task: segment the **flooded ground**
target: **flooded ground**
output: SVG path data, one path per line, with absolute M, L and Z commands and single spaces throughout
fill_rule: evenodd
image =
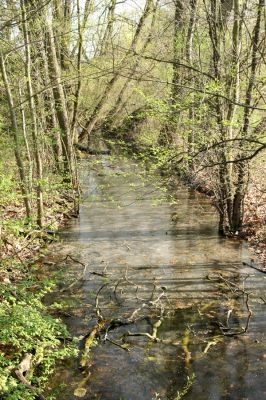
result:
M 57 398 L 67 400 L 82 399 L 123 400 L 178 400 L 182 398 L 194 400 L 215 400 L 266 399 L 265 362 L 266 358 L 265 339 L 265 292 L 266 282 L 264 274 L 244 265 L 250 262 L 250 256 L 245 243 L 221 238 L 217 233 L 217 216 L 208 198 L 200 195 L 180 184 L 173 192 L 166 190 L 166 184 L 157 176 L 145 176 L 144 168 L 132 162 L 116 161 L 107 157 L 90 164 L 83 161 L 83 199 L 79 218 L 71 222 L 61 235 L 61 242 L 53 247 L 53 253 L 48 260 L 63 260 L 67 254 L 74 258 L 59 262 L 69 286 L 65 291 L 55 294 L 53 300 L 65 302 L 66 307 L 62 314 L 73 336 L 81 340 L 81 349 L 84 345 L 84 336 L 88 335 L 100 320 L 104 321 L 100 336 L 91 349 L 84 367 L 80 369 L 79 360 L 71 360 L 59 368 L 50 385 L 55 388 L 65 385 Z M 85 267 L 74 260 L 84 263 Z

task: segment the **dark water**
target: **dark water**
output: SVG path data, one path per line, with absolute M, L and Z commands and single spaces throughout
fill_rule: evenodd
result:
M 217 235 L 217 216 L 208 199 L 179 184 L 173 193 L 165 191 L 166 185 L 156 176 L 145 177 L 144 169 L 132 162 L 119 162 L 104 157 L 93 164 L 83 163 L 83 200 L 79 218 L 73 221 L 61 235 L 61 242 L 54 247 L 50 260 L 61 260 L 68 254 L 86 264 L 85 281 L 78 281 L 65 292 L 55 294 L 55 299 L 63 301 L 67 304 L 65 320 L 72 335 L 80 339 L 91 331 L 97 321 L 97 312 L 108 321 L 119 318 L 124 321 L 134 314 L 135 323 L 110 328 L 109 332 L 101 332 L 101 338 L 91 351 L 87 367 L 82 370 L 78 368 L 78 361 L 71 360 L 57 370 L 50 385 L 54 388 L 66 384 L 56 399 L 78 399 L 74 392 L 84 399 L 120 400 L 176 400 L 180 399 L 215 400 L 266 399 L 265 362 L 266 358 L 265 339 L 265 290 L 266 284 L 265 275 L 242 264 L 251 260 L 245 243 L 222 238 Z M 70 283 L 83 273 L 84 266 L 69 260 L 61 263 L 66 279 Z M 153 333 L 154 325 L 159 320 L 161 324 L 156 333 L 161 342 L 154 342 L 146 336 L 122 336 L 128 333 Z M 98 300 L 98 307 L 94 307 L 96 296 Z M 247 333 L 234 335 L 243 331 L 246 327 Z M 248 316 L 252 313 L 248 324 Z

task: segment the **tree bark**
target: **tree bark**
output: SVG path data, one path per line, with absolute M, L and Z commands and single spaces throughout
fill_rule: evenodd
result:
M 30 40 L 28 31 L 27 18 L 27 12 L 25 4 L 23 0 L 20 1 L 21 8 L 22 22 L 22 26 L 24 38 L 25 52 L 25 74 L 27 85 L 29 103 L 29 107 L 32 124 L 32 136 L 34 152 L 34 156 L 36 165 L 37 179 L 36 189 L 37 193 L 37 223 L 39 227 L 43 227 L 43 200 L 42 179 L 43 181 L 42 162 L 39 147 L 40 145 L 39 140 L 39 136 L 36 111 L 35 101 L 33 93 L 32 81 L 31 76 L 31 57 Z
M 11 125 L 11 129 L 15 146 L 14 153 L 15 151 L 15 156 L 20 178 L 20 187 L 26 211 L 27 218 L 30 218 L 31 214 L 31 209 L 28 190 L 26 177 L 25 170 L 22 157 L 20 151 L 18 127 L 14 104 L 12 93 L 9 82 L 5 66 L 5 62 L 3 54 L 0 49 L 0 61 L 1 71 L 6 93 L 10 115 Z
M 121 106 L 123 103 L 123 98 L 127 90 L 129 83 L 131 82 L 134 75 L 135 74 L 141 60 L 142 55 L 144 54 L 152 40 L 152 31 L 154 27 L 156 19 L 156 14 L 158 2 L 154 6 L 152 13 L 152 18 L 150 28 L 150 33 L 144 41 L 144 43 L 138 55 L 136 55 L 134 62 L 128 77 L 126 79 L 116 99 L 115 103 L 106 116 L 104 120 L 104 125 L 108 130 L 108 126 L 112 125 L 114 118 L 121 110 Z M 141 81 L 141 78 L 135 80 L 137 83 Z
M 265 4 L 265 0 L 259 0 L 257 7 L 257 14 L 256 23 L 254 28 L 251 46 L 252 46 L 251 63 L 251 69 L 246 92 L 246 98 L 245 103 L 247 106 L 244 111 L 243 125 L 242 130 L 242 138 L 247 138 L 250 124 L 251 109 L 248 107 L 251 103 L 252 99 L 252 93 L 255 83 L 256 71 L 259 64 L 260 58 L 258 57 L 259 51 L 259 46 L 261 25 L 261 21 Z M 237 171 L 238 175 L 237 180 L 237 184 L 233 203 L 232 224 L 233 232 L 241 230 L 243 222 L 244 210 L 244 200 L 247 183 L 246 181 L 247 177 L 247 173 L 248 167 L 247 163 L 241 161 L 237 165 Z M 244 154 L 244 150 L 242 150 L 242 154 L 240 154 L 240 159 Z
M 61 78 L 61 72 L 59 63 L 57 57 L 54 39 L 53 29 L 50 20 L 46 17 L 46 24 L 49 47 L 47 52 L 49 64 L 49 70 L 50 78 L 53 83 L 53 92 L 58 123 L 60 128 L 60 133 L 62 140 L 62 147 L 64 167 L 65 175 L 70 177 L 74 186 L 77 184 L 74 171 L 74 165 L 73 144 L 71 139 L 71 135 L 66 100 Z
M 180 89 L 180 68 L 179 63 L 181 55 L 180 52 L 180 45 L 182 41 L 181 34 L 183 26 L 184 10 L 184 0 L 174 0 L 175 11 L 174 20 L 173 43 L 173 70 L 171 92 L 169 102 L 169 106 L 170 110 L 168 122 L 162 128 L 159 135 L 158 142 L 160 145 L 167 146 L 173 144 L 174 138 L 174 133 L 176 129 L 178 114 L 176 107 L 178 102 Z
M 188 65 L 192 67 L 193 61 L 193 55 L 192 57 L 193 49 L 193 41 L 196 19 L 196 12 L 198 0 L 190 0 L 190 17 L 187 35 L 186 42 L 186 60 Z M 189 158 L 188 163 L 189 169 L 193 170 L 193 159 L 192 155 L 194 151 L 194 139 L 195 141 L 194 134 L 194 104 L 189 106 L 189 111 L 188 116 L 190 123 L 190 127 L 188 135 L 188 154 Z M 188 68 L 188 80 L 193 82 L 195 84 L 193 76 Z M 194 101 L 194 94 L 193 99 Z

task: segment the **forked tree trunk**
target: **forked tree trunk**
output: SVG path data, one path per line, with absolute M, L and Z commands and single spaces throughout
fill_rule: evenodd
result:
M 251 60 L 251 69 L 246 92 L 244 116 L 243 120 L 242 135 L 243 140 L 247 138 L 250 125 L 251 110 L 250 107 L 252 100 L 252 93 L 255 83 L 256 72 L 260 61 L 263 57 L 259 50 L 261 23 L 261 21 L 265 5 L 265 0 L 259 0 L 257 7 L 257 15 L 256 22 L 253 33 L 251 47 L 252 45 Z M 244 161 L 237 162 L 237 183 L 234 197 L 232 215 L 232 228 L 234 232 L 241 230 L 243 222 L 244 212 L 244 201 L 247 184 L 247 180 L 248 164 Z M 245 156 L 245 152 L 243 148 L 238 157 L 240 158 Z
M 227 130 L 224 124 L 225 117 L 224 116 L 225 111 L 223 102 L 219 96 L 215 96 L 215 101 L 214 108 L 216 116 L 217 124 L 219 131 L 219 140 L 221 143 L 218 156 L 219 166 L 218 197 L 219 225 L 219 231 L 222 233 L 226 233 L 230 228 L 231 224 L 232 206 L 233 186 L 230 178 L 226 144 L 227 136 Z M 210 5 L 210 12 L 204 0 L 205 9 L 209 30 L 209 34 L 212 46 L 212 64 L 213 74 L 217 83 L 220 84 L 222 79 L 221 68 L 221 28 L 224 26 L 220 24 L 220 0 L 211 0 Z

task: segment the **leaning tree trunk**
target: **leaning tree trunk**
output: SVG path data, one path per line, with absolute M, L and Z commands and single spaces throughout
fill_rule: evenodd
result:
M 136 55 L 135 59 L 128 76 L 119 92 L 115 102 L 111 109 L 108 112 L 104 120 L 103 127 L 108 130 L 111 127 L 116 115 L 118 115 L 121 111 L 123 107 L 123 99 L 128 87 L 134 76 L 140 63 L 141 59 L 148 47 L 151 42 L 152 38 L 152 32 L 155 25 L 156 17 L 156 13 L 158 5 L 158 0 L 152 11 L 152 18 L 150 28 L 149 27 L 150 32 L 146 39 L 145 38 L 144 43 L 138 54 Z M 136 79 L 136 83 L 139 83 L 141 81 L 141 77 Z
M 80 94 L 81 90 L 81 60 L 83 45 L 83 32 L 81 23 L 81 19 L 80 0 L 77 0 L 77 14 L 78 32 L 78 36 L 77 63 L 76 67 L 77 73 L 77 82 L 76 89 L 74 95 L 73 114 L 71 124 L 71 135 L 75 142 L 75 131 L 77 119 L 78 110 Z
M 107 99 L 119 78 L 120 78 L 120 71 L 115 72 L 111 80 L 107 84 L 104 91 L 95 107 L 94 108 L 79 137 L 79 141 L 81 141 L 87 136 L 89 141 L 90 135 L 96 124 L 98 120 L 99 115 L 103 108 L 105 104 Z M 123 66 L 127 60 L 129 55 L 133 52 L 134 53 L 143 28 L 146 20 L 150 13 L 153 8 L 153 0 L 146 0 L 146 3 L 144 11 L 137 26 L 133 39 L 129 48 L 123 58 L 121 62 L 121 66 Z
M 74 162 L 73 145 L 71 137 L 70 127 L 68 114 L 67 107 L 64 90 L 62 85 L 61 72 L 57 57 L 52 26 L 50 21 L 47 18 L 46 23 L 49 46 L 47 54 L 48 55 L 50 79 L 53 84 L 53 92 L 58 123 L 60 128 L 60 132 L 62 140 L 62 147 L 64 167 L 65 175 L 70 177 L 74 186 L 76 186 L 76 179 L 74 169 Z

